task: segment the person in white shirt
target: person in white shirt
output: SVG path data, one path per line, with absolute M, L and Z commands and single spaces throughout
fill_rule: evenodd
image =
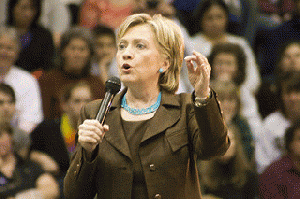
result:
M 17 58 L 20 47 L 19 40 L 16 30 L 12 28 L 1 26 L 0 29 L 0 80 L 5 83 L 13 87 L 15 91 L 16 95 L 16 112 L 14 122 L 17 126 L 28 133 L 30 133 L 35 126 L 40 123 L 43 119 L 42 105 L 40 93 L 40 89 L 37 81 L 30 73 L 14 65 Z

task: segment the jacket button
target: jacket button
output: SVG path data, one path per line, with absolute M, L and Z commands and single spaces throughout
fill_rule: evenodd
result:
M 150 164 L 149 168 L 150 166 L 150 171 L 155 171 L 156 169 L 154 164 Z
M 160 194 L 156 194 L 154 197 L 154 199 L 161 199 L 162 198 Z

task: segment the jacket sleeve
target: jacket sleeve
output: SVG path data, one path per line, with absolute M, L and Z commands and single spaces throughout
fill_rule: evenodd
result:
M 213 156 L 217 156 L 225 154 L 230 144 L 229 138 L 227 136 L 227 131 L 219 104 L 219 103 L 216 97 L 216 93 L 212 90 L 212 95 L 208 102 L 207 106 L 197 107 L 193 104 L 189 111 L 188 116 L 188 126 L 189 134 L 192 145 L 192 149 L 194 153 L 198 156 L 198 159 L 207 159 Z M 194 101 L 194 95 L 192 95 L 192 101 Z
M 71 159 L 71 163 L 66 175 L 64 179 L 64 195 L 66 199 L 81 199 L 83 198 L 88 199 L 92 199 L 95 197 L 96 191 L 95 175 L 97 167 L 97 158 L 91 161 L 88 160 L 84 150 L 79 143 L 78 143 L 74 154 Z M 80 124 L 87 118 L 85 112 L 85 107 L 81 111 L 81 117 L 79 122 Z M 97 147 L 95 150 L 99 149 Z

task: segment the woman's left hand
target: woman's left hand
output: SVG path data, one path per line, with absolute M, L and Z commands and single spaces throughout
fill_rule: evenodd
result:
M 200 98 L 205 98 L 209 96 L 210 92 L 210 76 L 211 68 L 207 58 L 201 54 L 197 52 L 194 51 L 192 56 L 186 56 L 184 59 L 186 63 L 188 70 L 189 78 L 190 82 L 194 88 L 195 90 L 195 96 L 199 97 Z M 196 66 L 193 66 L 195 62 Z

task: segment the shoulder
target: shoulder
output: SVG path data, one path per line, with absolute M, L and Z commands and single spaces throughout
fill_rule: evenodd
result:
M 38 80 L 40 82 L 49 82 L 49 81 L 53 80 L 53 81 L 61 78 L 62 77 L 62 73 L 57 69 L 52 69 L 54 70 L 47 71 L 42 74 Z
M 238 36 L 231 34 L 227 34 L 227 37 L 230 42 L 237 43 L 243 47 L 243 46 L 247 45 L 247 46 L 249 45 L 246 39 L 240 36 Z
M 6 77 L 7 80 L 8 78 L 8 81 L 13 81 L 11 82 L 17 83 L 17 82 L 25 87 L 24 84 L 28 85 L 29 84 L 36 84 L 37 82 L 37 81 L 31 73 L 20 68 L 16 66 L 11 66 L 10 70 Z M 29 86 L 32 87 L 32 85 Z M 15 81 L 16 80 L 18 81 Z
M 45 36 L 48 36 L 52 38 L 52 34 L 51 31 L 39 25 L 31 29 L 32 35 L 33 33 L 36 37 L 45 38 Z
M 280 159 L 274 162 L 260 175 L 260 179 L 263 180 L 272 180 L 275 176 L 279 176 L 283 173 L 287 172 L 288 170 L 292 169 L 293 165 L 290 158 L 287 156 L 285 156 Z

